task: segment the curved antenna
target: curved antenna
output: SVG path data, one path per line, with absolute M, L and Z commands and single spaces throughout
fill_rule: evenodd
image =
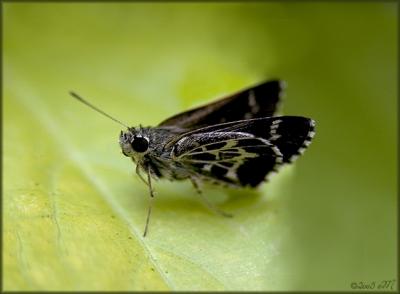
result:
M 70 90 L 69 94 L 76 99 L 94 110 L 103 115 L 120 124 L 127 128 L 129 128 L 128 126 L 110 115 L 106 113 L 90 103 L 80 96 L 74 92 Z

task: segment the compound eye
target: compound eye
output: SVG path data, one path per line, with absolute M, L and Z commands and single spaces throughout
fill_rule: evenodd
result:
M 143 153 L 143 152 L 147 151 L 147 150 L 149 146 L 149 142 L 146 138 L 142 137 L 136 137 L 135 135 L 133 142 L 132 140 L 131 145 L 133 149 L 133 150 L 139 153 Z

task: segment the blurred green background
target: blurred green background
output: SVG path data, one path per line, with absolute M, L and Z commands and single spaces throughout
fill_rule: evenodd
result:
M 3 286 L 6 290 L 352 290 L 351 282 L 377 283 L 397 278 L 396 176 L 397 45 L 397 3 L 277 3 L 69 3 L 3 3 Z M 134 175 L 134 165 L 121 154 L 118 144 L 119 126 L 78 103 L 67 94 L 73 89 L 114 116 L 132 125 L 155 125 L 168 116 L 269 78 L 286 79 L 288 86 L 283 105 L 283 114 L 310 116 L 317 121 L 317 133 L 313 143 L 302 158 L 292 167 L 284 168 L 273 180 L 256 191 L 233 191 L 212 187 L 206 188 L 205 195 L 216 204 L 235 215 L 234 219 L 225 219 L 208 212 L 196 198 L 190 183 L 156 182 L 157 194 L 148 238 L 141 238 L 148 201 L 147 189 Z

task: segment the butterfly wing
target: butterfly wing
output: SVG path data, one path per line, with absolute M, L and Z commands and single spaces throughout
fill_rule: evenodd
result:
M 274 116 L 283 88 L 283 82 L 278 80 L 271 80 L 239 92 L 212 103 L 183 112 L 167 119 L 160 123 L 159 126 L 174 126 L 186 129 L 192 129 L 221 123 L 254 118 Z
M 191 168 L 203 177 L 238 186 L 256 186 L 262 182 L 270 172 L 276 171 L 277 167 L 285 163 L 291 162 L 307 148 L 311 141 L 314 134 L 314 121 L 308 118 L 291 116 L 281 116 L 240 121 L 210 126 L 184 134 L 175 141 L 172 152 L 174 159 L 189 169 Z
M 193 171 L 197 177 L 217 183 L 235 186 L 256 186 L 264 180 L 266 174 L 282 161 L 282 156 L 278 149 L 267 141 L 249 134 L 237 132 L 212 132 L 210 133 L 204 133 L 194 134 L 183 139 L 179 142 L 173 150 L 174 160 L 189 170 Z

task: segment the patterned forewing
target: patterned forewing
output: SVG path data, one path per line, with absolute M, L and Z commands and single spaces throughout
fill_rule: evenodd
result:
M 305 117 L 295 116 L 280 116 L 278 117 L 273 117 L 239 121 L 227 123 L 206 127 L 188 132 L 176 138 L 168 144 L 174 144 L 183 137 L 191 136 L 196 134 L 222 132 L 237 132 L 249 134 L 255 137 L 264 139 L 273 145 L 277 147 L 282 154 L 284 163 L 291 162 L 304 152 L 311 142 L 315 133 L 315 124 L 314 120 Z
M 250 134 L 238 132 L 213 132 L 207 133 L 196 134 L 182 138 L 174 147 L 173 154 L 174 159 L 191 171 L 194 177 L 199 177 L 206 180 L 237 186 L 256 186 L 263 181 L 268 173 L 274 170 L 274 167 L 282 161 L 282 156 L 278 149 L 267 141 Z

